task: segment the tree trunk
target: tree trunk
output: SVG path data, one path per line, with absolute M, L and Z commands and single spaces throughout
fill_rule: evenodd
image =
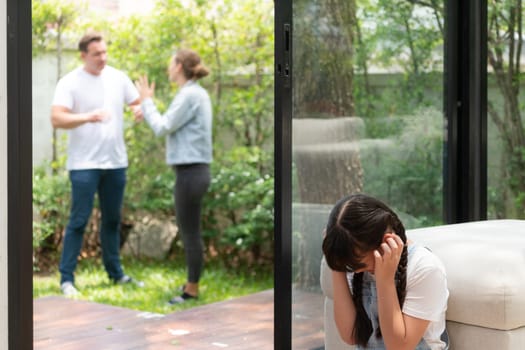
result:
M 56 51 L 56 82 L 58 82 L 61 76 L 62 66 L 62 39 L 61 41 L 62 33 L 62 21 L 60 18 L 57 22 L 57 28 Z M 56 163 L 58 158 L 57 151 L 57 144 L 58 138 L 57 133 L 57 129 L 53 127 L 52 140 L 52 165 L 53 163 L 52 170 L 53 174 L 56 174 L 57 170 Z
M 310 115 L 325 116 L 355 116 L 354 79 L 354 42 L 356 27 L 356 9 L 355 0 L 327 0 L 318 2 L 317 6 L 308 6 L 303 3 L 297 5 L 296 9 L 298 21 L 294 25 L 295 37 L 294 44 L 294 97 L 294 109 L 301 117 Z

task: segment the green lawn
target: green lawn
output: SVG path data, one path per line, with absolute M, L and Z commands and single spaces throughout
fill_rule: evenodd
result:
M 167 261 L 140 260 L 127 258 L 122 261 L 126 273 L 134 278 L 144 281 L 146 287 L 142 288 L 129 285 L 123 286 L 110 283 L 99 259 L 81 260 L 75 274 L 76 285 L 81 293 L 76 299 L 91 301 L 138 310 L 164 314 L 170 313 L 188 308 L 238 297 L 273 288 L 273 277 L 271 269 L 265 271 L 243 268 L 239 269 L 225 268 L 223 264 L 210 262 L 206 264 L 200 283 L 200 295 L 198 300 L 174 306 L 167 303 L 170 298 L 179 293 L 177 289 L 185 282 L 186 275 L 184 262 L 180 259 Z M 45 274 L 34 273 L 33 278 L 33 297 L 37 298 L 51 295 L 61 295 L 59 287 L 59 271 Z

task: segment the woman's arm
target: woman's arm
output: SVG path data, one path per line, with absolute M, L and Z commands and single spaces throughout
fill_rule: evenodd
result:
M 356 315 L 355 308 L 345 272 L 332 271 L 333 294 L 334 306 L 334 317 L 337 328 L 342 340 L 351 345 L 355 344 L 353 336 L 354 326 Z
M 187 97 L 179 93 L 174 99 L 165 113 L 161 115 L 157 109 L 152 99 L 147 99 L 142 102 L 142 106 L 144 114 L 144 117 L 156 136 L 163 136 L 176 131 L 194 117 L 194 111 Z
M 429 325 L 430 321 L 409 316 L 402 313 L 399 303 L 394 278 L 403 248 L 403 243 L 399 236 L 392 234 L 386 234 L 384 243 L 381 245 L 382 255 L 377 249 L 374 253 L 375 261 L 375 269 L 379 319 L 382 335 L 385 346 L 388 350 L 407 350 L 414 349 L 423 337 L 425 331 Z
M 170 105 L 167 111 L 162 116 L 153 101 L 155 86 L 155 82 L 148 83 L 148 76 L 141 76 L 135 83 L 138 91 L 139 91 L 143 115 L 144 117 L 156 136 L 164 136 L 177 130 L 189 120 L 193 117 L 193 111 L 187 97 L 179 92 Z

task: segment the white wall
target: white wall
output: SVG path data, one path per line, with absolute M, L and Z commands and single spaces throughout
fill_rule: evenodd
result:
M 52 55 L 46 55 L 42 58 L 38 57 L 37 59 L 33 58 L 32 62 L 33 82 L 32 97 L 33 101 L 32 136 L 33 165 L 41 164 L 45 160 L 50 160 L 52 153 L 52 127 L 50 121 L 50 117 L 51 103 L 53 95 L 54 87 L 56 83 L 56 75 L 54 63 L 49 57 Z
M 41 165 L 43 161 L 50 161 L 52 157 L 52 137 L 53 131 L 50 118 L 51 105 L 57 80 L 56 63 L 56 58 L 53 52 L 40 55 L 32 59 L 32 106 L 33 110 L 32 127 L 33 132 L 32 137 L 32 162 L 33 166 Z M 71 70 L 79 64 L 75 59 L 78 54 L 76 51 L 69 53 L 64 53 L 62 59 L 62 67 L 63 75 Z M 59 134 L 64 133 L 59 130 Z
M 7 60 L 6 56 L 7 52 L 6 44 L 7 38 L 6 26 L 7 22 L 6 17 L 6 13 L 7 9 L 6 0 L 0 0 L 0 99 L 0 349 L 8 349 L 8 306 L 7 283 L 7 100 Z

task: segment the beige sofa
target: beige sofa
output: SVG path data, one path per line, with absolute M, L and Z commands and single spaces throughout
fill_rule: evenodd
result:
M 447 313 L 447 328 L 449 333 L 451 350 L 516 350 L 525 349 L 525 220 L 490 220 L 459 224 L 438 226 L 406 231 L 409 239 L 428 247 L 441 258 L 447 270 L 447 278 L 450 294 Z M 333 320 L 332 284 L 330 270 L 322 259 L 320 281 L 325 300 L 325 350 L 345 350 L 354 348 L 341 342 Z

